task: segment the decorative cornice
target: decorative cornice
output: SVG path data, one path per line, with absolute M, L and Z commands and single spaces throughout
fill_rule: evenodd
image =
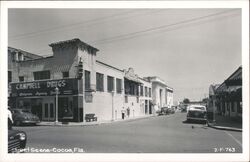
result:
M 90 45 L 84 42 L 77 38 L 73 39 L 64 41 L 61 41 L 54 43 L 49 44 L 49 46 L 53 48 L 53 50 L 60 49 L 62 49 L 72 47 L 76 47 L 83 51 L 86 51 L 91 54 L 96 54 L 96 52 L 100 51 L 97 48 L 93 47 Z
M 138 75 L 134 73 L 134 69 L 133 68 L 129 68 L 128 71 L 125 71 L 125 78 L 132 81 L 140 83 L 142 82 L 140 81 Z

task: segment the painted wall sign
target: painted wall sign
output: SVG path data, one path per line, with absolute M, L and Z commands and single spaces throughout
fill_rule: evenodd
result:
M 41 81 L 27 82 L 15 83 L 11 83 L 11 96 L 14 97 L 18 97 L 37 96 L 51 96 L 56 95 L 55 87 L 56 89 L 56 86 L 59 90 L 58 94 L 61 95 L 66 95 L 77 94 L 78 92 L 78 80 L 74 78 L 68 78 L 70 79 L 51 80 Z

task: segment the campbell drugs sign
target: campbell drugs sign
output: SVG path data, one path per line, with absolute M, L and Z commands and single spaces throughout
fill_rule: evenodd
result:
M 56 87 L 57 87 L 59 91 L 58 92 L 59 95 L 64 95 L 77 94 L 78 92 L 78 80 L 73 78 L 69 79 L 52 80 L 40 81 L 28 82 L 12 83 L 11 86 L 11 96 L 13 97 L 17 97 L 36 96 L 52 96 L 56 94 L 56 90 L 55 92 Z

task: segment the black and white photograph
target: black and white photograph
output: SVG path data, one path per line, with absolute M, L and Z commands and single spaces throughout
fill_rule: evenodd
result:
M 94 8 L 95 3 L 73 2 L 10 2 L 2 2 L 1 13 L 1 67 L 1 92 L 1 124 L 1 130 L 1 154 L 6 157 L 0 160 L 15 161 L 20 157 L 20 161 L 59 161 L 63 160 L 88 161 L 196 161 L 249 161 L 249 61 L 249 29 L 244 28 L 249 25 L 249 10 L 247 1 L 216 3 L 197 3 L 185 1 L 186 5 L 182 3 L 168 4 L 161 2 L 137 2 L 137 6 L 133 3 L 106 3 L 102 1 Z

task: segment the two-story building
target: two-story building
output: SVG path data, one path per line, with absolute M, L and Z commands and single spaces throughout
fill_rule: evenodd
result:
M 53 43 L 49 45 L 52 48 L 53 56 L 47 57 L 43 57 L 10 47 L 8 49 L 8 59 L 9 66 L 8 70 L 9 78 L 9 105 L 13 108 L 23 108 L 31 110 L 31 112 L 39 116 L 42 121 L 54 121 L 57 114 L 59 121 L 84 122 L 86 114 L 95 114 L 99 121 L 125 119 L 153 114 L 152 103 L 154 96 L 161 95 L 159 107 L 172 102 L 171 98 L 168 102 L 165 96 L 168 91 L 172 92 L 171 88 L 167 90 L 166 85 L 153 80 L 145 79 L 140 78 L 134 71 L 132 67 L 127 70 L 122 70 L 118 68 L 97 60 L 98 49 L 90 45 L 83 42 L 79 39 L 70 40 Z M 154 83 L 160 84 L 165 88 L 160 90 Z M 155 91 L 160 91 L 157 95 Z

